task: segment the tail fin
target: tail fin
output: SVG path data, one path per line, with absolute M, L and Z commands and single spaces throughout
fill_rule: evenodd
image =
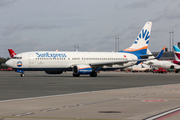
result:
M 143 28 L 140 32 L 139 34 L 132 45 L 128 48 L 123 50 L 123 51 L 132 52 L 136 51 L 140 51 L 140 53 L 145 54 L 146 54 L 148 46 L 150 35 L 152 24 L 153 23 L 149 21 L 147 22 L 146 23 Z
M 13 56 L 14 58 L 14 55 L 18 55 L 11 49 L 8 49 L 9 53 L 12 59 Z
M 180 61 L 180 50 L 177 46 L 173 46 L 175 56 L 175 60 L 178 61 Z

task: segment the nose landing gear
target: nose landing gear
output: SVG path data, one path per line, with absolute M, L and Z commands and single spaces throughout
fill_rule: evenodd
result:
M 19 75 L 22 77 L 24 77 L 26 75 L 23 73 Z
M 23 77 L 25 76 L 24 72 L 25 73 L 23 70 L 15 70 L 15 72 L 21 73 L 20 76 Z

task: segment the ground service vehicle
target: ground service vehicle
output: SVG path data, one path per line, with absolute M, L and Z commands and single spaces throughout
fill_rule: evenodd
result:
M 166 75 L 167 71 L 167 70 L 161 67 L 162 68 L 160 68 L 153 70 L 153 73 L 165 73 Z

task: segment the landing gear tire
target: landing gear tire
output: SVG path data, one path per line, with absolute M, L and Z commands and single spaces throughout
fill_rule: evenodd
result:
M 81 75 L 79 74 L 74 74 L 73 72 L 73 77 L 79 77 Z
M 90 77 L 97 77 L 97 72 L 92 72 L 90 75 Z
M 24 77 L 26 75 L 22 73 L 21 76 L 22 77 Z

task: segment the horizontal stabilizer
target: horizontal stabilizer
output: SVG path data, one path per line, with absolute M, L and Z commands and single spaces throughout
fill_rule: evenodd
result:
M 142 60 L 143 59 L 148 58 L 148 57 L 153 56 L 157 56 L 159 54 L 152 54 L 148 55 L 144 55 L 140 56 Z

